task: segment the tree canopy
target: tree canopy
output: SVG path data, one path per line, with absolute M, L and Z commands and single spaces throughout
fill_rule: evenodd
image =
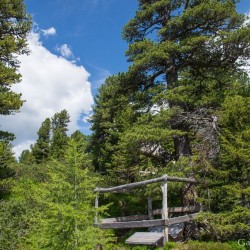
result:
M 0 115 L 9 115 L 14 113 L 18 111 L 23 104 L 23 100 L 21 100 L 21 94 L 16 93 L 11 90 L 11 86 L 16 83 L 20 82 L 21 76 L 18 70 L 19 65 L 18 56 L 19 55 L 28 53 L 27 36 L 30 30 L 31 24 L 31 17 L 27 14 L 25 5 L 23 0 L 1 0 L 0 3 L 0 48 Z M 7 138 L 13 138 L 10 134 L 6 132 L 0 131 L 0 139 Z
M 228 224 L 234 225 L 229 218 L 234 212 L 236 207 L 249 208 L 249 158 L 247 153 L 248 147 L 248 128 L 249 114 L 247 110 L 249 95 L 249 80 L 243 68 L 248 64 L 250 48 L 250 28 L 245 16 L 237 12 L 236 5 L 238 1 L 226 0 L 193 1 L 189 0 L 162 0 L 158 1 L 146 0 L 139 0 L 138 11 L 123 29 L 123 37 L 130 44 L 126 54 L 131 65 L 125 74 L 109 78 L 101 88 L 97 97 L 92 120 L 94 155 L 95 164 L 107 173 L 108 180 L 114 184 L 129 182 L 144 178 L 140 172 L 145 171 L 159 175 L 164 173 L 197 178 L 203 184 L 196 189 L 196 202 L 205 204 L 210 212 L 222 213 L 224 217 L 228 215 Z M 226 238 L 245 236 L 249 230 L 245 223 L 247 215 L 239 222 L 238 235 L 233 233 L 233 225 Z M 189 196 L 187 192 L 183 197 L 182 204 L 187 204 Z M 211 230 L 219 229 L 219 223 Z

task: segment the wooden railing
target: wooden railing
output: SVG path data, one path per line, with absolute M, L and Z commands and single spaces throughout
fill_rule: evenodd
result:
M 113 218 L 109 218 L 98 221 L 98 216 L 97 211 L 96 214 L 95 221 L 95 225 L 100 227 L 104 229 L 113 228 L 137 228 L 157 226 L 164 226 L 163 234 L 164 238 L 164 242 L 168 242 L 168 227 L 173 224 L 176 224 L 181 222 L 185 222 L 195 219 L 196 213 L 170 218 L 169 217 L 169 213 L 186 213 L 199 212 L 201 208 L 199 206 L 179 207 L 168 207 L 167 192 L 167 182 L 183 182 L 195 184 L 199 182 L 195 179 L 189 178 L 173 177 L 165 175 L 161 177 L 147 180 L 108 188 L 95 188 L 96 196 L 95 203 L 96 211 L 98 210 L 98 201 L 99 193 L 121 193 L 131 189 L 155 183 L 160 182 L 162 183 L 161 187 L 163 196 L 162 201 L 162 209 L 152 210 L 152 199 L 148 198 L 148 215 L 136 215 L 121 217 Z M 153 215 L 158 215 L 161 214 L 162 219 L 153 219 Z

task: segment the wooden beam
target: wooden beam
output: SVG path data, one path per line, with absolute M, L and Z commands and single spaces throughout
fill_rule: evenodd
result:
M 109 229 L 130 228 L 140 228 L 156 226 L 163 226 L 165 223 L 165 221 L 161 219 L 156 219 L 158 220 L 148 220 L 138 221 L 120 222 L 106 223 L 102 223 L 98 225 L 99 224 L 95 225 L 98 226 L 103 229 Z
M 181 222 L 185 222 L 194 220 L 198 213 L 194 213 L 195 214 L 186 215 L 177 217 L 169 218 L 166 222 L 165 221 L 166 225 L 171 225 L 181 223 Z
M 198 213 L 194 213 L 194 214 L 187 215 L 171 218 L 170 218 L 166 220 L 162 219 L 150 220 L 134 221 L 122 222 L 116 222 L 104 223 L 96 224 L 94 225 L 103 229 L 109 229 L 114 228 L 112 229 L 127 228 L 140 228 L 156 226 L 167 226 L 179 223 L 184 222 L 190 221 L 195 219 L 195 218 Z
M 147 220 L 151 220 L 154 218 L 150 218 L 149 215 L 131 215 L 129 216 L 118 217 L 110 218 L 106 218 L 101 220 L 101 223 L 105 224 L 106 223 L 124 222 L 133 221 Z M 200 210 L 201 209 L 197 206 L 193 206 L 187 207 L 169 207 L 168 209 L 168 213 L 172 213 L 195 212 L 199 212 Z M 155 209 L 157 210 L 152 210 L 152 215 L 161 215 L 162 213 L 162 209 Z M 180 217 L 175 217 L 178 218 Z M 170 220 L 172 219 L 171 217 Z
M 193 212 L 197 212 L 201 210 L 201 207 L 197 206 L 186 206 L 184 207 L 168 207 L 168 213 L 176 213 Z M 152 211 L 153 213 L 153 215 L 161 215 L 162 213 L 162 209 L 156 209 Z
M 106 193 L 111 193 L 124 192 L 124 190 L 138 187 L 159 182 L 170 181 L 184 182 L 193 183 L 199 183 L 194 179 L 188 178 L 172 177 L 164 175 L 164 176 L 153 179 L 151 179 L 139 182 L 131 183 L 113 187 L 107 188 L 97 188 L 94 190 L 95 192 Z
M 101 220 L 101 223 L 108 223 L 121 222 L 136 221 L 143 220 L 147 220 L 149 219 L 148 215 L 132 215 L 130 216 L 119 217 L 111 218 L 106 218 Z

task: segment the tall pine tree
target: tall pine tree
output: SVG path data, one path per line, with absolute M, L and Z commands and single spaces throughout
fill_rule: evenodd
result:
M 38 132 L 37 131 L 38 137 L 38 138 L 36 142 L 32 148 L 32 153 L 35 158 L 37 163 L 40 163 L 44 161 L 48 160 L 50 151 L 50 140 L 51 126 L 51 122 L 49 118 L 46 118 L 44 122 L 42 124 Z
M 9 115 L 17 112 L 20 108 L 23 102 L 21 99 L 21 94 L 14 93 L 11 89 L 12 85 L 19 82 L 21 78 L 21 76 L 18 72 L 19 61 L 17 59 L 17 55 L 24 54 L 28 54 L 27 43 L 27 35 L 30 30 L 31 22 L 30 16 L 27 14 L 25 6 L 23 0 L 0 0 L 0 7 L 0 52 L 0 115 Z M 10 138 L 12 136 L 7 132 L 0 131 L 0 139 L 6 138 Z
M 63 157 L 65 149 L 67 145 L 69 139 L 66 132 L 68 131 L 68 123 L 70 122 L 70 118 L 68 113 L 67 110 L 61 110 L 63 111 L 57 113 L 52 117 L 51 121 L 52 135 L 50 152 L 50 156 L 55 159 L 59 159 Z
M 248 146 L 248 124 L 249 114 L 244 107 L 248 106 L 249 88 L 249 81 L 244 76 L 243 66 L 247 64 L 247 60 L 250 55 L 250 25 L 245 23 L 246 17 L 236 12 L 237 1 L 229 0 L 194 0 L 139 0 L 139 7 L 134 18 L 124 27 L 123 36 L 129 43 L 127 55 L 131 65 L 123 80 L 119 82 L 118 89 L 123 89 L 123 95 L 135 113 L 140 113 L 133 122 L 119 134 L 119 140 L 112 143 L 112 151 L 107 147 L 101 147 L 102 155 L 109 154 L 109 160 L 105 163 L 115 172 L 119 182 L 129 182 L 140 178 L 140 170 L 146 167 L 159 175 L 164 173 L 197 178 L 204 184 L 198 190 L 198 201 L 204 203 L 212 212 L 223 212 L 223 216 L 228 215 L 228 223 L 233 227 L 235 221 L 230 219 L 233 214 L 239 214 L 236 206 L 240 204 L 244 207 L 249 206 L 249 167 L 247 154 Z M 106 123 L 104 117 L 99 116 L 97 124 L 94 120 L 94 136 L 98 130 L 99 135 L 112 130 L 121 112 L 116 110 L 113 114 L 113 120 L 110 124 Z M 246 234 L 250 228 L 246 225 L 247 215 L 241 218 L 238 227 L 239 234 L 226 234 L 228 238 Z M 241 119 L 232 107 L 233 103 L 238 107 Z M 102 122 L 108 127 L 95 127 Z M 228 200 L 222 198 L 224 193 L 228 193 Z M 106 92 L 104 86 L 101 90 L 100 96 Z M 96 161 L 102 159 L 100 155 L 96 155 Z M 190 201 L 184 196 L 184 204 Z M 94 116 L 98 113 L 94 109 Z M 246 92 L 241 92 L 242 87 Z M 107 101 L 112 104 L 112 99 Z M 238 212 L 233 213 L 235 208 Z

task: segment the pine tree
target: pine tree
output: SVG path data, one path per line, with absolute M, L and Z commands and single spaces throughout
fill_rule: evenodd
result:
M 32 148 L 32 153 L 35 158 L 37 163 L 40 163 L 44 161 L 48 160 L 50 151 L 50 140 L 51 126 L 51 122 L 49 118 L 46 118 L 44 122 L 42 124 L 38 132 L 37 131 L 38 137 L 38 138 L 36 142 Z
M 200 104 L 196 99 L 195 104 L 188 102 L 193 97 L 203 99 L 213 88 L 213 93 L 222 93 L 224 88 L 228 87 L 218 75 L 232 75 L 244 62 L 249 56 L 249 26 L 242 26 L 245 19 L 243 15 L 238 14 L 235 8 L 235 1 L 230 0 L 224 1 L 213 0 L 207 1 L 168 1 L 164 0 L 160 1 L 141 0 L 136 15 L 124 28 L 123 36 L 130 44 L 127 54 L 129 60 L 133 63 L 129 70 L 129 74 L 133 77 L 137 74 L 144 74 L 152 87 L 161 84 L 165 85 L 167 92 L 167 100 L 171 108 L 176 106 L 181 108 L 184 113 L 174 117 L 172 128 L 187 131 L 182 124 L 184 116 L 191 116 L 200 111 L 202 107 L 206 107 L 207 117 L 201 117 L 211 119 L 208 108 L 215 105 L 213 98 L 208 98 Z M 183 156 L 189 156 L 191 152 L 188 135 L 174 137 L 176 158 Z M 140 81 L 132 84 L 142 85 Z M 185 124 L 187 127 L 193 124 Z
M 93 190 L 99 178 L 89 170 L 89 163 L 87 154 L 79 150 L 82 146 L 82 141 L 79 141 L 79 133 L 76 134 L 73 137 L 68 143 L 65 153 L 65 159 L 63 164 L 55 160 L 48 165 L 48 177 L 47 182 L 40 187 L 45 192 L 44 201 L 45 208 L 38 221 L 39 229 L 31 233 L 30 237 L 33 245 L 41 249 L 92 249 L 96 244 L 100 243 L 105 245 L 111 238 L 110 232 L 105 232 L 93 226 L 95 212 L 93 206 L 94 195 Z
M 36 160 L 35 159 L 31 151 L 27 149 L 28 150 L 23 150 L 19 158 L 19 163 L 23 164 L 28 165 L 34 164 Z
M 93 124 L 91 128 L 93 130 L 93 134 L 91 135 L 90 146 L 94 156 L 94 164 L 96 171 L 104 173 L 110 172 L 108 173 L 114 172 L 114 166 L 112 156 L 117 150 L 117 145 L 120 140 L 120 136 L 125 130 L 129 129 L 136 119 L 137 116 L 140 116 L 140 112 L 135 111 L 140 109 L 141 103 L 138 107 L 137 101 L 134 95 L 135 92 L 131 90 L 131 95 L 124 95 L 124 88 L 126 80 L 125 74 L 120 74 L 117 76 L 113 76 L 107 79 L 104 85 L 100 88 L 99 93 L 95 99 L 95 104 L 93 108 L 94 113 L 90 120 Z M 119 175 L 116 171 L 113 175 L 119 178 Z M 132 105 L 130 101 L 135 100 Z M 140 93 L 136 93 L 137 97 Z
M 15 163 L 16 162 L 13 151 L 12 152 L 12 147 L 10 143 L 5 141 L 0 141 L 0 200 L 1 200 L 9 193 L 10 189 L 10 184 L 8 180 L 12 177 L 14 176 L 14 171 L 12 167 L 13 163 Z
M 51 145 L 50 152 L 50 156 L 55 159 L 59 159 L 63 157 L 65 149 L 67 145 L 69 139 L 66 133 L 68 130 L 67 126 L 70 121 L 69 113 L 65 110 L 61 110 L 63 111 L 57 113 L 53 116 L 51 120 L 52 134 Z
M 141 178 L 140 171 L 146 168 L 155 172 L 159 175 L 164 173 L 197 178 L 203 183 L 197 190 L 199 197 L 197 201 L 202 202 L 213 212 L 223 212 L 224 218 L 227 214 L 228 222 L 234 230 L 232 215 L 236 216 L 249 205 L 249 168 L 247 152 L 248 146 L 248 130 L 249 112 L 247 112 L 249 93 L 249 81 L 245 74 L 242 66 L 246 65 L 250 50 L 250 25 L 245 23 L 246 17 L 236 12 L 237 1 L 229 0 L 222 1 L 218 0 L 180 0 L 139 0 L 139 8 L 135 16 L 124 28 L 123 36 L 129 43 L 127 55 L 131 65 L 124 78 L 118 84 L 118 89 L 123 89 L 123 97 L 132 108 L 133 112 L 138 114 L 133 122 L 119 133 L 119 139 L 112 143 L 112 152 L 105 144 L 100 147 L 101 156 L 108 153 L 108 160 L 104 158 L 102 165 L 109 164 L 120 182 L 128 182 Z M 101 116 L 93 122 L 94 134 L 105 135 L 106 130 L 111 132 L 121 112 L 116 110 L 113 114 L 113 121 L 105 127 L 100 126 L 104 120 Z M 240 220 L 238 227 L 238 234 L 225 234 L 223 240 L 245 235 L 249 228 L 246 222 L 250 215 L 245 214 Z M 103 86 L 99 95 L 106 95 L 108 86 Z M 110 95 L 109 103 L 114 103 L 115 95 Z M 220 225 L 215 223 L 211 228 L 218 229 Z M 101 111 L 94 109 L 94 115 L 99 115 Z M 95 155 L 97 160 L 101 159 L 100 155 Z M 189 201 L 185 196 L 184 204 Z M 241 206 L 237 211 L 236 204 Z M 106 138 L 112 138 L 109 134 Z
M 30 16 L 26 12 L 25 6 L 23 0 L 0 0 L 0 14 L 1 12 L 0 21 L 0 79 L 0 115 L 9 115 L 14 113 L 18 111 L 22 105 L 21 94 L 14 93 L 11 89 L 12 85 L 20 81 L 21 77 L 17 70 L 19 65 L 19 61 L 17 59 L 17 55 L 24 54 L 28 54 L 27 43 L 27 35 L 30 30 L 31 22 Z M 0 131 L 0 138 L 5 137 L 13 137 L 13 135 L 7 132 Z

